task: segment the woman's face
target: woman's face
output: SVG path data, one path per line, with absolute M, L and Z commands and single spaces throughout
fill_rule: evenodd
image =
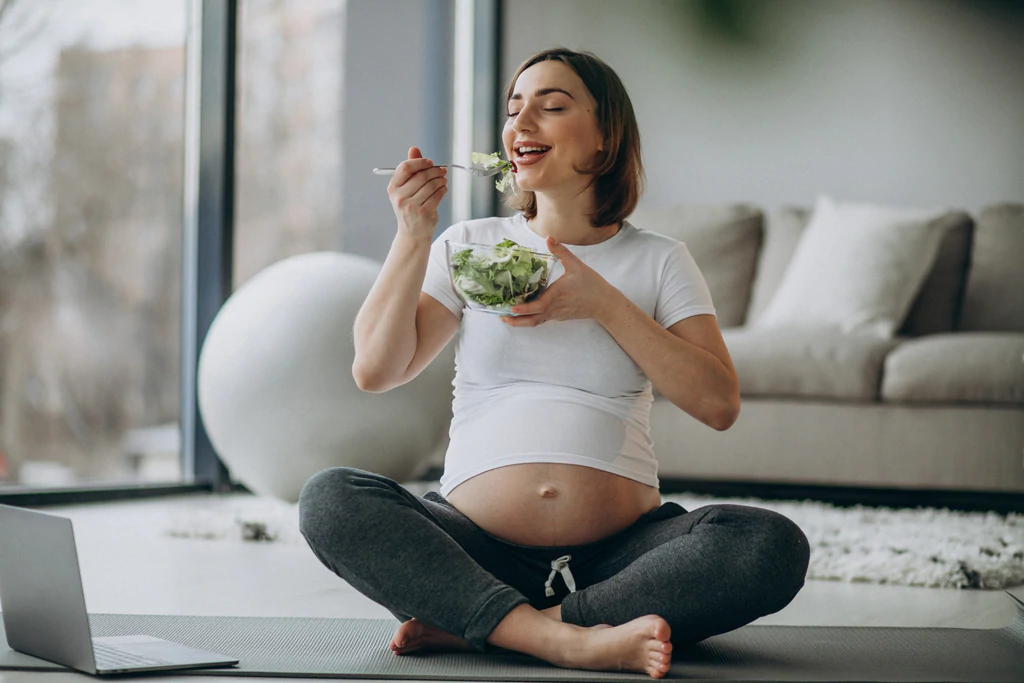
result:
M 572 167 L 582 168 L 590 164 L 603 145 L 596 115 L 596 103 L 578 75 L 569 66 L 557 61 L 544 61 L 531 66 L 520 74 L 507 107 L 507 118 L 502 135 L 506 156 L 517 164 L 516 183 L 523 190 L 550 190 L 560 188 L 583 188 L 591 177 L 577 174 Z M 523 141 L 532 142 L 533 146 L 550 147 L 544 154 L 520 154 L 518 149 Z

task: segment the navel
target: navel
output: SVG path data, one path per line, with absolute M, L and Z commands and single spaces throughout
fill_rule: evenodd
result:
M 543 497 L 550 498 L 557 497 L 559 493 L 558 489 L 552 485 L 542 485 L 539 490 L 540 495 Z

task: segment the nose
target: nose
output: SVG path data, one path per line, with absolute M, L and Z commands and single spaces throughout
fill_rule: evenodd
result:
M 532 119 L 534 110 L 532 106 L 523 106 L 512 119 L 512 128 L 517 132 L 526 130 L 529 131 L 535 130 Z
M 510 160 L 514 152 L 513 146 L 516 138 L 520 138 L 524 137 L 535 130 L 528 121 L 526 126 L 522 124 L 518 116 L 515 116 L 508 127 L 506 147 Z

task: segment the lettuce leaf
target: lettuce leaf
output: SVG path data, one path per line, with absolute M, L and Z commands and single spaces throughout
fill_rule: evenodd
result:
M 534 256 L 532 252 L 507 238 L 493 247 L 489 254 L 479 249 L 465 249 L 451 253 L 452 283 L 466 297 L 488 308 L 506 308 L 528 301 L 542 290 L 548 274 L 548 262 Z
M 486 168 L 500 168 L 502 172 L 500 179 L 496 182 L 495 186 L 500 192 L 504 192 L 512 187 L 514 181 L 512 161 L 501 159 L 501 152 L 497 152 L 490 154 L 475 152 L 471 152 L 471 163 L 480 165 Z

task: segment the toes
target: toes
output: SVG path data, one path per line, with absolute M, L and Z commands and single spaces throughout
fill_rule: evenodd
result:
M 660 651 L 657 649 L 650 650 L 650 662 L 647 668 L 650 675 L 655 678 L 660 678 L 667 674 L 670 668 L 671 660 L 671 656 L 666 652 Z M 657 643 L 662 646 L 670 646 L 669 643 Z
M 660 678 L 664 677 L 668 670 L 668 666 L 663 664 L 657 663 L 652 662 L 647 671 L 649 675 L 653 678 Z
M 415 619 L 410 619 L 399 626 L 389 646 L 396 654 L 401 651 L 407 651 L 414 649 L 425 630 L 425 625 Z
M 654 625 L 653 634 L 655 639 L 662 641 L 670 641 L 671 629 L 666 621 L 659 617 Z
M 656 655 L 650 659 L 649 668 L 658 670 L 663 672 L 667 672 L 670 667 L 670 661 L 667 659 L 659 659 Z

